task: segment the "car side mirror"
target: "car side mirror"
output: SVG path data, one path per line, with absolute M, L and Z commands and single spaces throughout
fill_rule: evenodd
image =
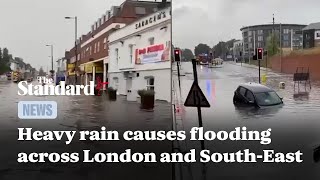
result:
M 280 101 L 283 101 L 283 97 L 279 98 L 282 100 Z

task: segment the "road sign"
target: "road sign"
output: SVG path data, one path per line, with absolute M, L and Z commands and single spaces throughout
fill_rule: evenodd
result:
M 210 105 L 204 94 L 197 83 L 194 82 L 191 88 L 186 100 L 184 104 L 184 106 L 189 107 L 210 107 Z

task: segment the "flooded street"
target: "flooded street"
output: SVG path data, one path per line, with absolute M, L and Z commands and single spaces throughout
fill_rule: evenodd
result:
M 246 108 L 238 108 L 234 106 L 233 101 L 234 92 L 241 83 L 254 82 L 258 83 L 258 69 L 249 67 L 242 67 L 238 64 L 226 62 L 221 68 L 209 68 L 205 66 L 197 66 L 199 85 L 207 98 L 211 106 L 210 108 L 202 108 L 202 113 L 203 125 L 205 130 L 217 131 L 221 130 L 230 131 L 237 127 L 247 127 L 248 130 L 263 130 L 272 129 L 271 137 L 273 142 L 269 145 L 260 145 L 258 141 L 252 142 L 206 141 L 205 144 L 207 149 L 218 152 L 234 152 L 248 148 L 261 154 L 263 149 L 273 149 L 285 152 L 296 152 L 298 149 L 304 152 L 304 161 L 303 165 L 297 165 L 251 164 L 242 165 L 227 164 L 218 164 L 208 165 L 206 174 L 208 179 L 218 177 L 249 177 L 261 179 L 262 174 L 266 179 L 275 178 L 270 176 L 278 173 L 277 179 L 287 170 L 296 167 L 302 166 L 300 175 L 307 173 L 311 177 L 316 174 L 319 178 L 319 173 L 315 174 L 315 165 L 312 158 L 313 148 L 320 145 L 320 122 L 319 118 L 320 110 L 320 82 L 312 82 L 312 89 L 307 88 L 308 93 L 305 93 L 304 85 L 300 85 L 300 93 L 294 92 L 293 76 L 271 72 L 267 72 L 267 86 L 272 88 L 283 98 L 284 104 L 282 107 L 271 107 L 258 109 Z M 176 115 L 178 128 L 188 130 L 192 127 L 199 126 L 197 112 L 197 108 L 192 108 L 184 107 L 183 105 L 193 82 L 192 62 L 184 62 L 182 65 L 181 92 L 179 88 L 177 74 L 175 71 L 174 82 L 176 92 L 174 101 L 179 110 Z M 200 142 L 189 141 L 182 145 L 183 149 L 189 150 L 193 148 L 200 149 Z M 196 177 L 200 178 L 201 173 L 200 168 L 192 173 Z M 279 89 L 279 82 L 285 82 L 286 89 Z M 297 177 L 295 173 L 292 172 L 292 177 Z M 261 71 L 261 75 L 265 74 L 265 71 Z M 319 165 L 317 165 L 317 171 L 319 172 Z M 232 175 L 228 172 L 232 170 Z
M 149 177 L 156 175 L 158 179 L 166 179 L 171 177 L 171 167 L 163 164 L 157 164 L 149 166 L 137 164 L 104 163 L 100 164 L 89 163 L 67 164 L 55 163 L 17 164 L 17 154 L 20 152 L 79 152 L 80 154 L 84 150 L 91 150 L 92 152 L 123 152 L 127 149 L 131 149 L 135 152 L 171 152 L 172 148 L 170 142 L 125 142 L 121 140 L 116 142 L 108 141 L 78 141 L 75 139 L 70 145 L 66 145 L 63 141 L 43 142 L 29 141 L 21 142 L 17 141 L 18 136 L 18 132 L 17 128 L 32 128 L 35 130 L 72 130 L 76 131 L 85 130 L 95 130 L 100 131 L 102 126 L 105 126 L 107 130 L 116 130 L 120 133 L 126 130 L 168 130 L 172 129 L 171 110 L 170 104 L 166 102 L 156 102 L 155 107 L 153 112 L 147 112 L 140 110 L 140 104 L 137 102 L 127 102 L 126 97 L 118 96 L 117 101 L 110 101 L 106 95 L 100 96 L 44 96 L 40 97 L 30 96 L 18 96 L 18 91 L 17 84 L 6 81 L 0 81 L 0 99 L 1 103 L 0 110 L 1 117 L 0 126 L 0 141 L 3 146 L 0 158 L 1 162 L 0 169 L 0 179 L 20 179 L 25 176 L 34 177 L 31 179 L 53 179 L 70 177 L 72 179 L 104 179 L 107 177 L 113 179 L 127 179 L 131 177 L 135 174 L 142 179 L 149 179 Z M 58 105 L 58 115 L 57 119 L 51 120 L 22 120 L 18 119 L 18 101 L 56 101 Z

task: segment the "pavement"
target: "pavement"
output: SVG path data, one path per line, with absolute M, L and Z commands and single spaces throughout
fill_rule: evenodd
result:
M 17 164 L 17 154 L 20 152 L 78 152 L 81 154 L 83 150 L 106 153 L 111 152 L 123 152 L 127 149 L 132 149 L 133 152 L 171 152 L 172 148 L 172 143 L 167 141 L 157 142 L 126 142 L 120 138 L 120 141 L 80 141 L 74 140 L 69 146 L 62 142 L 41 142 L 33 141 L 17 142 L 18 132 L 17 128 L 33 128 L 33 130 L 73 130 L 77 131 L 84 130 L 101 130 L 101 126 L 105 126 L 107 130 L 117 130 L 120 134 L 127 130 L 172 130 L 172 123 L 171 104 L 165 102 L 157 101 L 153 112 L 147 112 L 140 110 L 140 105 L 136 102 L 127 102 L 124 96 L 118 96 L 117 101 L 109 101 L 106 96 L 43 96 L 39 97 L 29 96 L 17 96 L 17 84 L 8 81 L 0 82 L 0 100 L 1 104 L 0 109 L 1 118 L 0 123 L 0 143 L 6 146 L 1 146 L 0 163 L 0 180 L 31 179 L 35 180 L 40 179 L 52 180 L 50 179 L 76 179 L 80 180 L 120 179 L 157 179 L 161 180 L 171 178 L 171 174 L 172 170 L 170 165 L 154 163 L 155 164 L 133 164 L 129 163 L 125 164 L 115 163 L 68 163 L 41 163 Z M 17 103 L 24 100 L 39 101 L 56 101 L 58 105 L 58 117 L 54 120 L 20 120 L 17 115 Z

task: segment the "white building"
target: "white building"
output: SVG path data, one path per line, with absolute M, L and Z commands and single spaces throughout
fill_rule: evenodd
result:
M 16 61 L 12 60 L 10 63 L 10 67 L 12 71 L 17 71 L 19 69 L 19 65 Z
M 109 86 L 117 89 L 119 94 L 126 95 L 128 101 L 137 101 L 139 97 L 138 90 L 147 89 L 155 89 L 155 100 L 163 100 L 171 102 L 171 8 L 166 8 L 143 18 L 116 31 L 109 36 L 109 65 L 108 76 Z

